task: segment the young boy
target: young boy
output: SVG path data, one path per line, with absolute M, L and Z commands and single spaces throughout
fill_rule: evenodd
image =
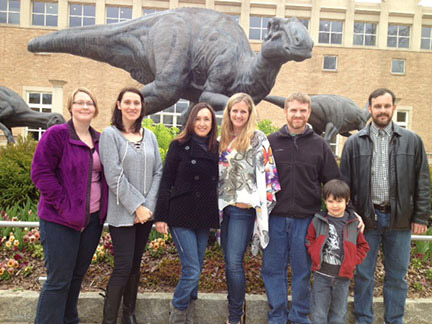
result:
M 369 249 L 368 243 L 358 228 L 358 218 L 351 212 L 346 210 L 350 195 L 350 188 L 344 181 L 335 179 L 324 184 L 323 191 L 327 212 L 316 213 L 308 229 L 306 240 L 306 245 L 312 260 L 312 269 L 314 273 L 314 282 L 312 290 L 312 324 L 346 323 L 347 303 L 349 292 L 350 280 L 353 276 L 356 265 L 360 264 L 366 256 Z

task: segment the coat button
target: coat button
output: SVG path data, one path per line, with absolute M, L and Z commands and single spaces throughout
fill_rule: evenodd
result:
M 185 146 L 185 150 L 189 150 L 191 148 L 189 146 Z
M 195 196 L 196 194 L 196 197 L 200 198 L 199 197 L 201 196 L 200 192 L 196 192 Z
M 199 180 L 201 178 L 197 175 L 195 176 L 194 177 L 195 180 Z
M 211 179 L 214 181 L 216 180 L 216 177 L 214 176 L 213 175 Z
M 192 165 L 193 164 L 196 164 L 196 160 L 191 160 Z

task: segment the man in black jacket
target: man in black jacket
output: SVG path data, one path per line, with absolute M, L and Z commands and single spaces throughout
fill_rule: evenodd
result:
M 308 315 L 310 311 L 310 287 L 311 261 L 305 245 L 305 239 L 310 221 L 315 213 L 321 210 L 321 185 L 334 178 L 342 178 L 332 152 L 324 139 L 313 132 L 307 123 L 311 113 L 310 97 L 301 93 L 295 93 L 287 98 L 284 110 L 288 124 L 284 126 L 279 131 L 268 136 L 271 145 L 277 168 L 281 189 L 276 195 L 277 201 L 269 219 L 269 244 L 263 252 L 262 276 L 265 283 L 269 305 L 271 309 L 268 314 L 268 324 L 286 324 L 288 320 L 292 323 L 311 323 Z M 288 313 L 288 277 L 287 270 L 290 263 L 292 272 L 292 307 Z
M 408 287 L 405 278 L 409 264 L 411 241 L 411 234 L 421 234 L 426 232 L 428 218 L 430 214 L 430 178 L 428 162 L 422 140 L 417 134 L 403 128 L 392 122 L 392 117 L 396 109 L 395 96 L 391 90 L 382 88 L 372 92 L 369 97 L 369 110 L 373 122 L 347 140 L 342 154 L 341 171 L 345 180 L 351 186 L 351 201 L 355 209 L 362 217 L 366 226 L 365 237 L 369 244 L 370 250 L 365 260 L 357 268 L 355 276 L 355 314 L 357 324 L 372 324 L 374 320 L 372 305 L 374 285 L 374 274 L 378 250 L 382 243 L 384 257 L 385 277 L 384 285 L 385 323 L 402 324 Z

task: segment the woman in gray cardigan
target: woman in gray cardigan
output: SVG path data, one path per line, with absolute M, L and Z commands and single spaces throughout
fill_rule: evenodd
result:
M 134 314 L 139 280 L 141 260 L 152 225 L 151 221 L 162 172 L 162 164 L 156 137 L 150 130 L 142 128 L 141 124 L 144 116 L 144 99 L 140 91 L 134 88 L 125 88 L 120 92 L 114 108 L 112 119 L 112 126 L 108 128 L 102 133 L 100 141 L 100 155 L 109 189 L 108 212 L 106 221 L 109 225 L 114 251 L 114 269 L 108 284 L 104 307 L 103 324 L 112 324 L 116 322 L 120 302 L 123 296 L 123 324 L 136 324 L 136 319 Z

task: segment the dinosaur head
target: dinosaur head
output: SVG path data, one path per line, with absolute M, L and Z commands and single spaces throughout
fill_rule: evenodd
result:
M 61 114 L 56 113 L 52 113 L 52 117 L 47 121 L 47 128 L 48 128 L 54 125 L 59 124 L 65 123 L 65 120 Z
M 262 55 L 267 59 L 278 62 L 282 64 L 292 60 L 299 62 L 312 57 L 312 50 L 314 43 L 309 33 L 302 23 L 296 18 L 292 18 L 288 19 L 275 17 L 269 20 L 267 28 L 268 32 L 262 46 Z

